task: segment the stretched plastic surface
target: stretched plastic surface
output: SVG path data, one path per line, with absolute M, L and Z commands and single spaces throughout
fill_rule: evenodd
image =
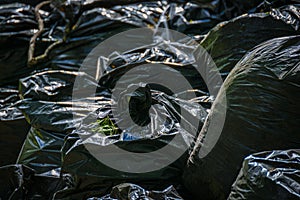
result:
M 257 45 L 268 40 L 273 38 L 294 35 L 298 35 L 300 32 L 299 25 L 300 21 L 299 14 L 300 5 L 289 5 L 277 9 L 273 9 L 267 13 L 259 13 L 244 15 L 238 17 L 226 22 L 222 22 L 212 29 L 201 42 L 202 45 L 212 57 L 224 79 L 226 78 L 228 74 L 242 57 L 250 50 Z
M 300 35 L 273 39 L 259 45 L 250 52 L 240 61 L 229 75 L 223 85 L 203 127 L 197 140 L 194 150 L 191 154 L 184 178 L 186 185 L 198 198 L 203 197 L 207 199 L 225 199 L 229 194 L 230 188 L 238 174 L 241 165 L 244 158 L 251 153 L 272 149 L 286 149 L 299 147 L 300 140 L 299 129 L 299 124 L 300 120 L 299 113 L 299 81 L 300 75 L 299 70 L 300 56 Z M 206 132 L 210 126 L 215 124 L 214 119 L 218 119 L 218 111 L 222 106 L 226 107 L 226 120 L 221 135 L 213 149 L 209 152 L 211 142 Z M 223 99 L 226 94 L 227 104 L 225 105 Z M 216 134 L 213 131 L 209 134 Z

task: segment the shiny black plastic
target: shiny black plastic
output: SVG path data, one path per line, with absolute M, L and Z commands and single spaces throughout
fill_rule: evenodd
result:
M 295 200 L 300 198 L 300 149 L 290 150 L 280 150 L 257 153 L 249 156 L 244 160 L 243 165 L 229 195 L 228 200 L 235 200 L 239 199 L 256 200 L 282 199 Z
M 91 198 L 88 198 L 88 200 L 134 200 L 137 198 L 141 200 L 156 200 L 160 199 L 169 200 L 184 200 L 179 195 L 173 186 L 171 186 L 162 191 L 148 191 L 141 187 L 137 185 L 126 183 L 124 183 L 113 187 L 111 193 L 107 195 L 100 198 L 95 197 Z
M 209 114 L 197 140 L 194 150 L 190 157 L 188 165 L 185 171 L 184 180 L 187 188 L 199 198 L 204 197 L 207 199 L 225 199 L 229 194 L 230 188 L 237 176 L 243 160 L 247 156 L 252 153 L 273 149 L 290 149 L 299 147 L 300 143 L 299 127 L 300 121 L 299 115 L 300 83 L 299 62 L 300 64 L 300 35 L 273 39 L 259 45 L 250 52 L 237 64 L 224 83 L 213 105 L 212 112 Z M 204 157 L 200 158 L 199 153 L 207 150 L 206 132 L 209 128 L 211 122 L 216 118 L 220 116 L 219 110 L 225 106 L 226 111 L 226 120 L 219 139 L 213 149 Z M 223 98 L 226 97 L 226 104 Z M 217 134 L 213 132 L 210 134 Z

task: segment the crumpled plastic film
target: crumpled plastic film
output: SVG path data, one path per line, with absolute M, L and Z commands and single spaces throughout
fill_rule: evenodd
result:
M 263 152 L 254 154 L 249 156 L 244 160 L 243 165 L 237 178 L 234 184 L 233 184 L 231 192 L 227 200 L 244 199 L 266 199 L 295 199 L 295 200 L 300 198 L 300 180 L 299 176 L 300 170 L 300 149 L 293 149 L 291 150 L 280 150 Z

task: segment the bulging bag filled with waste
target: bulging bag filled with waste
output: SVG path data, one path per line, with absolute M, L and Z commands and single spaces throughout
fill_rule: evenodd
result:
M 61 145 L 55 145 L 66 135 L 63 147 L 62 166 L 62 173 L 72 174 L 74 187 L 56 194 L 60 198 L 66 198 L 73 195 L 82 195 L 82 197 L 89 197 L 93 195 L 104 195 L 112 186 L 129 180 L 136 183 L 156 189 L 160 189 L 171 183 L 178 184 L 187 156 L 188 146 L 194 141 L 195 137 L 191 132 L 197 132 L 201 126 L 207 114 L 207 110 L 204 106 L 209 103 L 204 98 L 208 92 L 204 82 L 198 72 L 185 59 L 175 58 L 179 55 L 160 50 L 158 46 L 154 46 L 128 52 L 114 59 L 98 82 L 92 77 L 82 72 L 70 72 L 61 70 L 40 72 L 21 80 L 20 89 L 23 100 L 20 108 L 28 119 L 32 126 L 40 130 L 29 134 L 20 157 L 19 163 L 28 165 L 36 170 L 40 166 L 45 170 L 49 170 L 43 163 L 49 164 L 49 160 L 44 162 L 42 154 L 50 150 L 52 155 L 60 151 Z M 173 76 L 173 91 L 163 86 L 148 81 L 161 74 Z M 89 148 L 96 150 L 111 161 L 117 160 L 119 168 L 115 168 L 99 161 L 91 152 Z M 185 85 L 177 85 L 180 79 L 180 74 L 184 74 L 194 91 L 198 91 L 199 97 L 191 95 Z M 129 112 L 134 123 L 124 129 L 122 126 L 127 125 L 125 112 Z M 118 101 L 112 97 L 115 85 L 119 86 L 116 90 L 122 100 Z M 125 79 L 121 77 L 132 69 L 141 64 L 135 72 Z M 126 108 L 123 112 L 112 113 L 113 108 L 119 106 Z M 156 70 L 147 67 L 149 63 L 160 63 L 166 65 L 156 66 Z M 32 145 L 38 139 L 43 141 L 42 148 Z M 90 86 L 95 88 L 95 96 L 87 95 L 86 91 L 91 91 Z M 124 150 L 120 152 L 111 151 L 116 147 Z M 153 153 L 150 155 L 143 156 L 139 157 L 139 153 Z M 166 152 L 157 151 L 166 146 Z M 52 162 L 53 167 L 58 167 L 57 162 Z M 144 85 L 139 84 L 141 79 L 145 81 Z M 58 160 L 58 153 L 53 161 Z M 83 96 L 77 100 L 76 95 Z M 58 132 L 65 133 L 59 136 Z M 165 166 L 159 168 L 164 162 Z M 59 140 L 53 140 L 60 136 Z M 149 109 L 154 106 L 153 111 Z M 121 123 L 121 127 L 117 125 Z
M 245 199 L 260 199 L 265 200 L 272 199 L 276 199 L 280 200 L 284 199 L 295 200 L 300 198 L 300 151 L 299 149 L 291 150 L 279 150 L 257 153 L 249 156 L 244 160 L 243 165 L 229 195 L 228 200 Z
M 83 104 L 88 101 L 95 102 L 96 110 L 87 114 L 81 122 L 80 126 L 65 138 L 63 153 L 62 173 L 71 174 L 74 178 L 74 187 L 58 194 L 60 198 L 80 194 L 85 198 L 92 194 L 103 195 L 114 185 L 128 181 L 142 186 L 146 186 L 150 189 L 161 189 L 170 183 L 179 185 L 182 170 L 185 165 L 188 151 L 202 125 L 208 110 L 204 107 L 210 94 L 204 81 L 200 74 L 193 65 L 196 59 L 194 53 L 199 53 L 196 46 L 191 46 L 190 40 L 166 41 L 162 35 L 168 35 L 172 33 L 164 29 L 161 35 L 156 35 L 159 40 L 147 45 L 123 52 L 112 51 L 117 56 L 101 58 L 97 66 L 100 70 L 105 69 L 97 84 L 87 81 L 86 76 L 74 83 L 74 86 L 79 93 L 73 93 L 73 102 Z M 125 33 L 131 38 L 136 37 L 133 30 Z M 153 34 L 152 30 L 148 30 L 142 34 L 145 38 L 149 33 Z M 211 63 L 209 59 L 204 56 L 203 62 Z M 86 93 L 79 89 L 83 85 Z M 90 63 L 83 66 L 94 67 Z M 109 52 L 115 49 L 104 49 Z
M 257 46 L 240 61 L 229 75 L 223 85 L 215 101 L 198 138 L 184 174 L 184 179 L 186 187 L 198 197 L 204 197 L 207 199 L 226 199 L 230 192 L 230 188 L 238 174 L 244 158 L 250 154 L 257 152 L 273 149 L 290 149 L 299 147 L 300 140 L 299 129 L 299 106 L 300 90 L 299 86 L 300 76 L 299 70 L 300 56 L 300 36 L 287 37 L 272 39 Z M 226 116 L 222 111 L 226 110 Z M 223 120 L 224 124 L 220 124 Z
M 36 16 L 39 20 L 39 27 L 41 30 L 35 32 L 29 50 L 29 65 L 35 68 L 42 69 L 52 69 L 77 70 L 84 59 L 86 53 L 91 51 L 96 45 L 113 35 L 121 32 L 127 30 L 140 27 L 146 27 L 154 29 L 157 27 L 168 28 L 178 31 L 200 40 L 203 38 L 201 35 L 208 32 L 211 28 L 222 21 L 230 19 L 244 13 L 251 12 L 252 8 L 257 7 L 261 2 L 257 0 L 248 2 L 239 1 L 235 2 L 213 1 L 185 2 L 171 1 L 152 1 L 146 2 L 126 1 L 118 1 L 116 2 L 95 0 L 86 2 L 74 1 L 58 1 L 44 2 L 37 6 Z M 76 54 L 76 59 L 72 56 Z M 45 47 L 48 47 L 46 51 Z
M 276 9 L 272 8 L 270 12 L 262 13 L 246 14 L 225 22 L 220 23 L 207 34 L 201 42 L 202 47 L 210 54 L 217 66 L 224 80 L 228 74 L 242 57 L 250 50 L 257 45 L 268 40 L 273 38 L 300 34 L 300 22 L 299 13 L 300 5 L 288 5 Z
M 43 70 L 21 80 L 20 92 L 23 100 L 19 108 L 21 109 L 33 128 L 29 135 L 17 163 L 25 164 L 42 174 L 52 168 L 56 170 L 62 160 L 62 173 L 71 173 L 74 177 L 74 190 L 79 191 L 86 190 L 86 194 L 94 190 L 103 195 L 114 185 L 127 180 L 131 180 L 136 183 L 141 182 L 145 185 L 156 185 L 157 180 L 162 180 L 159 189 L 165 186 L 171 180 L 177 183 L 180 178 L 181 172 L 187 157 L 187 150 L 184 144 L 176 141 L 170 145 L 169 154 L 184 154 L 179 161 L 175 162 L 180 156 L 174 160 L 159 152 L 153 163 L 150 158 L 140 167 L 141 163 L 135 165 L 141 169 L 149 164 L 150 171 L 155 169 L 162 161 L 169 162 L 164 168 L 157 172 L 150 172 L 142 175 L 128 171 L 129 166 L 124 163 L 122 169 L 117 170 L 107 166 L 96 159 L 86 150 L 86 146 L 94 146 L 104 152 L 118 145 L 127 150 L 137 153 L 145 153 L 155 151 L 167 145 L 177 134 L 179 141 L 190 143 L 195 139 L 191 131 L 197 132 L 199 124 L 201 128 L 211 102 L 207 88 L 200 75 L 188 61 L 194 60 L 189 54 L 182 54 L 181 49 L 176 52 L 176 48 L 186 48 L 193 51 L 195 44 L 186 45 L 179 42 L 172 53 L 172 46 L 167 50 L 161 49 L 155 46 L 147 46 L 142 39 L 143 48 L 130 48 L 130 43 L 117 44 L 124 51 L 116 52 L 120 55 L 112 58 L 108 57 L 116 51 L 112 45 L 105 46 L 105 54 L 96 54 L 92 57 L 97 62 L 92 62 L 90 71 L 86 73 L 76 72 L 81 66 L 90 51 L 103 40 L 119 31 L 154 23 L 151 17 L 156 17 L 157 5 L 153 3 L 153 7 L 146 8 L 154 14 L 145 22 L 144 15 L 131 16 L 128 12 L 121 14 L 117 9 L 123 10 L 137 8 L 133 5 L 111 9 L 97 8 L 77 13 L 76 6 L 71 14 L 77 17 L 76 26 L 72 23 L 73 30 L 68 30 L 69 26 L 64 24 L 61 28 L 51 29 L 52 38 L 56 39 L 45 54 L 33 57 L 29 64 Z M 133 117 L 134 122 L 141 126 L 145 126 L 139 135 L 139 127 L 135 125 L 122 132 L 116 125 L 116 119 L 123 119 L 124 113 L 113 118 L 110 108 L 117 105 L 112 98 L 112 89 L 123 75 L 138 65 L 145 65 L 150 63 L 159 63 L 169 65 L 161 69 L 167 74 L 177 71 L 177 77 L 181 72 L 192 86 L 191 91 L 182 85 L 178 85 L 179 80 L 176 76 L 171 79 L 176 82 L 176 92 L 152 83 L 141 85 L 133 84 L 132 80 L 147 77 L 150 81 L 153 74 L 159 75 L 161 71 L 141 68 L 127 80 L 123 81 L 118 91 L 125 101 L 119 102 L 126 106 L 130 100 L 130 112 Z M 91 85 L 96 87 L 96 97 L 88 96 L 74 101 L 74 93 L 84 93 Z M 107 67 L 104 76 L 97 82 L 95 72 L 102 70 L 101 66 Z M 45 21 L 45 28 L 51 21 L 52 13 L 43 12 L 41 17 L 50 19 Z M 67 135 L 63 148 L 64 152 L 63 157 L 58 153 L 61 149 L 60 142 Z M 80 86 L 73 86 L 77 77 L 85 79 Z M 147 34 L 151 36 L 151 43 L 156 29 L 149 29 Z M 82 126 L 83 117 L 88 122 L 91 116 L 94 121 Z M 36 35 L 37 46 L 41 41 L 43 35 Z M 184 127 L 180 127 L 180 116 L 185 113 L 183 120 Z M 131 34 L 128 38 L 141 38 L 139 34 Z M 86 162 L 81 164 L 78 159 L 85 155 Z M 156 105 L 152 113 L 148 116 L 149 108 Z M 48 151 L 51 152 L 51 159 L 45 160 Z M 44 142 L 40 146 L 34 145 L 38 140 Z M 189 95 L 196 90 L 199 96 Z M 126 92 L 132 92 L 131 96 L 126 96 Z M 183 108 L 181 114 L 178 110 L 179 106 Z M 114 61 L 108 65 L 107 60 Z M 122 159 L 127 160 L 126 155 Z M 191 119 L 195 122 L 190 124 Z M 86 137 L 83 142 L 82 136 Z M 122 170 L 127 171 L 124 175 Z

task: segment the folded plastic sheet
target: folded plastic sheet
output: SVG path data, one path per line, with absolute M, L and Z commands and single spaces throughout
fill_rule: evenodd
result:
M 249 200 L 256 199 L 266 200 L 269 199 L 276 199 L 280 200 L 284 199 L 295 200 L 300 198 L 300 152 L 299 148 L 294 150 L 280 150 L 257 153 L 249 156 L 244 160 L 243 165 L 229 195 L 228 200 L 245 199 Z
M 173 186 L 169 186 L 169 187 L 162 191 L 148 191 L 143 188 L 139 186 L 134 184 L 125 183 L 113 187 L 111 193 L 107 195 L 100 198 L 95 197 L 91 198 L 88 198 L 88 200 L 133 200 L 137 199 L 146 200 L 155 200 L 159 199 L 170 200 L 182 200 L 183 198 L 179 196 L 179 195 Z
M 247 156 L 252 153 L 274 149 L 291 149 L 299 147 L 300 137 L 298 133 L 300 120 L 298 111 L 299 107 L 298 101 L 300 97 L 299 81 L 300 75 L 299 70 L 300 56 L 300 36 L 285 37 L 273 39 L 259 45 L 250 52 L 237 64 L 224 83 L 215 101 L 197 140 L 195 147 L 190 157 L 188 165 L 185 171 L 184 178 L 185 184 L 188 189 L 195 194 L 197 198 L 216 199 L 226 199 L 230 192 L 230 188 L 237 176 L 243 160 Z M 214 130 L 209 127 L 217 123 L 213 121 L 221 116 L 220 109 L 226 107 L 226 114 L 225 123 L 218 139 L 216 140 L 210 140 L 215 138 L 207 135 L 207 130 Z M 227 104 L 224 103 L 224 96 L 226 95 Z M 213 131 L 209 134 L 219 134 Z M 211 145 L 216 142 L 215 146 Z
M 242 57 L 250 50 L 257 45 L 263 42 L 273 38 L 300 34 L 299 24 L 300 22 L 299 13 L 300 5 L 289 5 L 276 9 L 272 8 L 270 12 L 244 15 L 238 17 L 226 22 L 223 22 L 214 27 L 201 42 L 202 45 L 212 57 L 224 79 L 226 78 L 228 74 Z

